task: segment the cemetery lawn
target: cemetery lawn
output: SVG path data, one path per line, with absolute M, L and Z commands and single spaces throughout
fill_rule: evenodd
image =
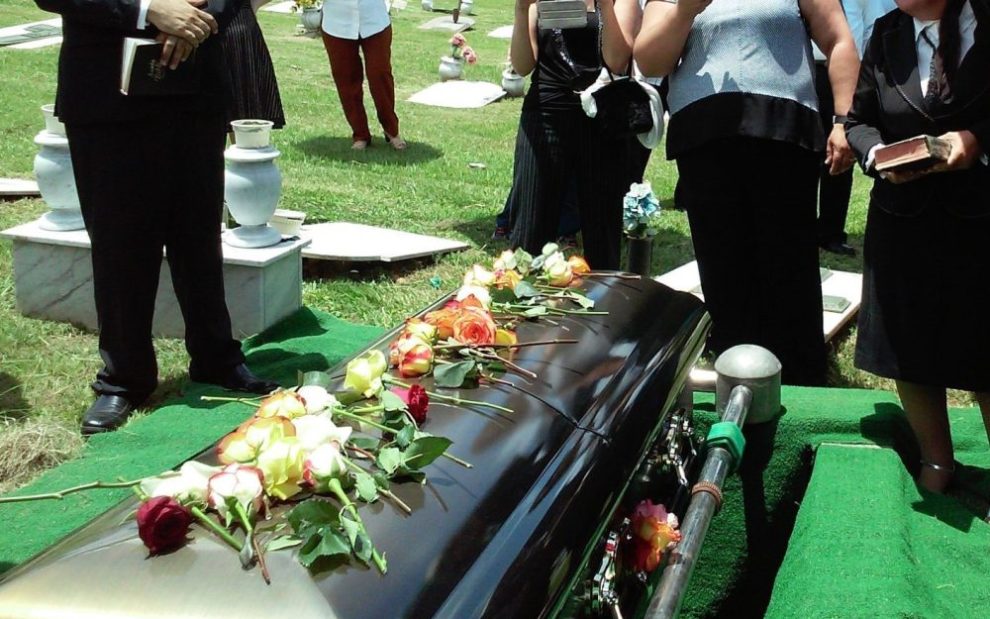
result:
M 334 266 L 307 275 L 303 296 L 305 304 L 354 322 L 390 327 L 458 285 L 465 268 L 476 262 L 487 263 L 504 245 L 489 241 L 495 215 L 501 208 L 510 185 L 513 147 L 521 100 L 505 100 L 477 110 L 440 109 L 408 103 L 406 98 L 436 81 L 439 57 L 449 51 L 446 34 L 417 29 L 429 16 L 412 0 L 406 9 L 393 11 L 393 60 L 401 133 L 410 144 L 407 151 L 397 154 L 384 144 L 377 129 L 371 149 L 355 153 L 331 79 L 322 42 L 295 35 L 296 17 L 262 11 L 258 16 L 273 57 L 289 126 L 273 137 L 282 154 L 279 164 L 285 183 L 280 207 L 307 212 L 309 222 L 352 221 L 463 240 L 472 246 L 468 251 L 386 268 Z M 78 420 L 93 398 L 88 386 L 99 366 L 96 336 L 71 326 L 21 317 L 16 308 L 11 243 L 0 243 L 0 492 L 22 484 L 44 468 L 77 454 L 83 442 L 78 437 Z M 43 127 L 38 106 L 54 101 L 58 46 L 29 51 L 0 49 L 0 177 L 32 177 L 35 134 Z M 499 83 L 509 41 L 487 37 L 487 31 L 512 22 L 513 0 L 489 0 L 477 7 L 476 26 L 466 37 L 480 55 L 480 64 L 467 68 L 466 78 Z M 655 243 L 654 273 L 662 273 L 694 258 L 685 214 L 669 207 L 664 214 L 665 227 Z M 157 340 L 161 386 L 140 414 L 145 414 L 184 389 L 187 358 L 180 340 Z M 831 356 L 831 385 L 890 388 L 889 384 L 852 368 L 855 334 L 852 328 L 840 336 Z M 853 245 L 861 251 L 869 180 L 857 174 L 847 227 Z M 655 155 L 646 174 L 666 207 L 671 206 L 676 174 L 675 164 Z M 34 219 L 46 210 L 40 199 L 0 203 L 0 226 L 5 229 Z M 3 0 L 0 27 L 52 18 L 28 0 Z M 822 254 L 823 267 L 861 272 L 861 260 Z M 367 95 L 366 107 L 373 119 L 373 107 Z M 437 276 L 442 282 L 439 289 L 430 284 Z

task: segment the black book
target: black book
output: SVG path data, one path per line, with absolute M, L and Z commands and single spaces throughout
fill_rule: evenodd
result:
M 164 44 L 152 39 L 128 37 L 124 39 L 120 89 L 122 94 L 132 96 L 162 96 L 195 94 L 199 91 L 200 83 L 195 51 L 185 62 L 181 62 L 174 71 L 161 63 L 160 59 Z

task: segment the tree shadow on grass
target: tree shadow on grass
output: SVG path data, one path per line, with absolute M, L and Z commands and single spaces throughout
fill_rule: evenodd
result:
M 23 386 L 19 379 L 8 373 L 4 372 L 0 372 L 0 419 L 20 419 L 26 416 L 30 408 L 28 403 L 23 396 Z
M 380 137 L 373 138 L 371 144 L 365 151 L 352 150 L 352 138 L 346 137 L 321 135 L 293 143 L 291 146 L 297 148 L 308 155 L 327 159 L 368 164 L 376 164 L 406 166 L 419 164 L 441 157 L 444 152 L 429 144 L 416 141 L 407 141 L 407 148 L 401 152 L 393 149 Z

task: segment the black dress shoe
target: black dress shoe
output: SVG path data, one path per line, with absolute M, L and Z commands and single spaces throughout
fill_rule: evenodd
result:
M 98 396 L 96 400 L 86 412 L 83 417 L 81 428 L 82 434 L 86 436 L 99 433 L 113 431 L 122 425 L 135 409 L 134 405 L 128 400 L 122 396 L 102 394 Z
M 821 244 L 822 249 L 828 252 L 846 256 L 856 256 L 856 249 L 844 242 L 838 241 L 833 241 L 822 245 Z
M 193 381 L 217 385 L 228 390 L 260 394 L 267 394 L 281 387 L 278 383 L 260 378 L 253 374 L 244 363 L 220 371 L 212 372 L 201 372 L 197 370 L 190 370 L 190 377 Z

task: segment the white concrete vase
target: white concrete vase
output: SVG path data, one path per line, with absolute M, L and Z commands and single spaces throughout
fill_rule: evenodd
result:
M 45 117 L 46 129 L 37 134 L 33 141 L 40 147 L 34 159 L 34 172 L 42 198 L 51 210 L 40 217 L 39 225 L 42 229 L 52 231 L 72 231 L 84 228 L 69 149 L 69 144 L 62 124 L 53 114 L 54 105 L 41 106 Z
M 322 7 L 315 7 L 313 8 L 303 8 L 300 14 L 300 22 L 308 35 L 315 37 L 321 28 L 322 24 Z
M 254 119 L 239 119 L 230 122 L 234 135 L 234 140 L 236 145 L 241 148 L 250 149 L 256 149 L 269 147 L 271 143 L 271 133 L 274 123 L 268 120 Z
M 240 226 L 224 233 L 223 239 L 228 245 L 244 248 L 257 248 L 271 246 L 281 242 L 281 234 L 268 223 L 275 211 L 281 192 L 281 174 L 274 161 L 281 153 L 273 147 L 254 149 L 235 146 L 228 147 L 224 154 L 226 162 L 224 196 L 229 212 Z
M 464 15 L 472 15 L 474 14 L 473 10 L 474 0 L 461 0 L 460 5 L 460 13 Z
M 525 78 L 517 73 L 510 67 L 503 71 L 501 85 L 502 87 L 510 97 L 519 97 L 524 94 L 525 86 Z
M 421 0 L 421 6 L 423 10 L 428 11 L 433 11 L 433 1 L 431 0 Z
M 439 74 L 441 81 L 446 81 L 461 78 L 463 71 L 463 60 L 449 56 L 442 56 L 439 67 Z

